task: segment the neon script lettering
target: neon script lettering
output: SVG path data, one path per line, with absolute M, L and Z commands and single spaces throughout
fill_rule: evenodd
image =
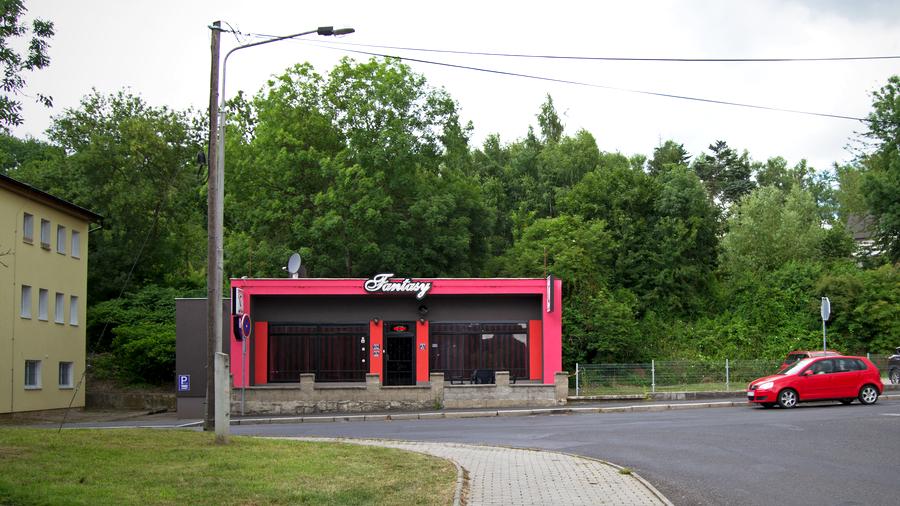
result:
M 365 282 L 364 287 L 365 291 L 371 293 L 392 293 L 396 292 L 403 293 L 415 293 L 418 300 L 422 299 L 428 294 L 432 287 L 432 282 L 414 281 L 408 278 L 392 280 L 393 273 L 383 273 L 374 276 Z

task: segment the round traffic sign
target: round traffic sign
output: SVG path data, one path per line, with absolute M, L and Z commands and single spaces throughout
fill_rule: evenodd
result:
M 251 320 L 250 315 L 245 313 L 241 316 L 240 321 L 240 333 L 243 338 L 249 338 L 252 330 L 252 324 Z

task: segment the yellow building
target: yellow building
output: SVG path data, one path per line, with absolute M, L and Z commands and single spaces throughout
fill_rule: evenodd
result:
M 102 220 L 99 215 L 4 175 L 0 175 L 0 413 L 18 412 L 84 406 L 84 384 L 78 387 L 85 370 L 86 341 L 85 322 L 88 258 L 88 237 L 91 224 Z

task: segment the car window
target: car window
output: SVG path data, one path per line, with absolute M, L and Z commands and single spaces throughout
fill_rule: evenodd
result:
M 864 361 L 860 359 L 854 359 L 853 362 L 854 362 L 856 366 L 856 370 L 867 370 L 868 368 Z
M 798 374 L 808 366 L 813 359 L 806 358 L 777 374 L 782 375 L 787 375 Z
M 804 358 L 804 355 L 800 354 L 789 354 L 786 358 L 784 362 L 784 364 L 790 365 L 798 361 L 803 358 Z
M 828 374 L 834 372 L 834 360 L 829 359 L 827 360 L 822 360 L 817 362 L 810 368 L 813 372 L 813 374 Z
M 858 370 L 858 366 L 854 359 L 849 359 L 843 358 L 841 359 L 834 359 L 836 370 L 835 368 L 835 372 L 849 372 Z

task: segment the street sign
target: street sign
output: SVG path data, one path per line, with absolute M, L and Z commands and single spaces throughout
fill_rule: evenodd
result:
M 238 287 L 234 287 L 233 291 L 232 304 L 232 314 L 237 315 L 244 315 L 244 290 Z
M 249 314 L 243 314 L 240 319 L 240 331 L 241 337 L 245 339 L 250 337 L 252 329 L 252 324 L 251 319 Z
M 177 378 L 177 392 L 190 392 L 190 375 L 180 374 Z
M 827 321 L 830 317 L 831 310 L 830 305 L 830 300 L 826 297 L 822 297 L 821 302 L 821 317 L 823 321 Z

